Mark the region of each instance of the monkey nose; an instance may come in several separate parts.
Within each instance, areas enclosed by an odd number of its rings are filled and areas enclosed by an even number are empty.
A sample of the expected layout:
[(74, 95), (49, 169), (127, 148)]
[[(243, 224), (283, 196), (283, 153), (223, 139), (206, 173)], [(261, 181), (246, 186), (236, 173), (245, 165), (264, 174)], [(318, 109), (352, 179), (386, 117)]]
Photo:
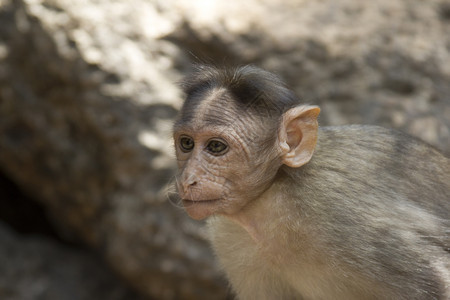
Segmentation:
[(195, 177), (196, 176), (190, 176), (184, 180), (183, 185), (184, 190), (187, 191), (191, 188), (196, 186), (197, 185), (197, 181)]

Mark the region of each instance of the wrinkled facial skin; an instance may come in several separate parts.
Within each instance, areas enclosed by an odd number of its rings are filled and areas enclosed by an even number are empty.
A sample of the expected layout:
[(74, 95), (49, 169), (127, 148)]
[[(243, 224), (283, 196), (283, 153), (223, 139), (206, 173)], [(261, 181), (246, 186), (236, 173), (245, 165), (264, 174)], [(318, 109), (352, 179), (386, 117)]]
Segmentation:
[[(240, 120), (230, 120), (229, 126), (217, 125), (203, 126), (201, 121), (174, 127), (174, 139), (179, 171), (177, 178), (177, 189), (187, 212), (193, 219), (200, 220), (214, 214), (232, 215), (238, 212), (252, 200), (257, 197), (269, 186), (281, 164), (275, 155), (271, 158), (262, 153), (261, 147), (256, 140), (258, 128), (253, 128), (251, 123)], [(263, 163), (261, 157), (265, 158)]]

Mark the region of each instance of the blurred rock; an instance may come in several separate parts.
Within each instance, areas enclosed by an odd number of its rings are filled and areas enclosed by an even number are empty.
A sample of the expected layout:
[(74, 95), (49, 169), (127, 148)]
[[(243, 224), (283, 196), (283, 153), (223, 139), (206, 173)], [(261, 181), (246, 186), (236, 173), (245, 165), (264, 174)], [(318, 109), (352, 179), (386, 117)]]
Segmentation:
[(17, 236), (0, 221), (0, 299), (11, 300), (31, 300), (35, 299), (56, 300), (86, 300), (97, 299), (120, 300), (143, 300), (144, 298), (133, 293), (128, 289), (102, 265), (97, 258), (85, 251), (79, 250), (75, 251), (64, 247), (44, 238)]
[[(0, 68), (0, 166), (26, 193), (42, 202), (60, 233), (65, 239), (83, 242), (99, 251), (117, 272), (132, 285), (148, 295), (163, 299), (184, 298), (189, 299), (225, 298), (226, 287), (213, 262), (213, 257), (198, 223), (191, 221), (180, 208), (168, 202), (163, 188), (172, 177), (175, 163), (172, 153), (170, 133), (171, 123), (176, 111), (178, 92), (173, 83), (178, 79), (163, 58), (168, 42), (159, 44), (151, 38), (141, 42), (136, 35), (132, 41), (126, 29), (127, 21), (119, 15), (129, 2), (115, 7), (108, 2), (77, 7), (78, 2), (3, 1), (0, 10), (0, 37), (3, 56)], [(92, 41), (92, 47), (82, 43)], [(84, 17), (77, 18), (77, 12)]]
[[(208, 6), (202, 1), (174, 1), (185, 9), (185, 23), (166, 37), (187, 51), (195, 54), (206, 61), (252, 63), (280, 74), (306, 102), (319, 104), (322, 108), (320, 125), (363, 124), (373, 124), (396, 128), (418, 137), (450, 154), (450, 29), (449, 4), (447, 0), (414, 1), (404, 0), (384, 0), (373, 2), (353, 0), (300, 1), (253, 0), (244, 3), (237, 1), (210, 1)], [(413, 125), (418, 118), (434, 119), (432, 129)]]
[(171, 124), (183, 98), (175, 84), (190, 69), (191, 62), (252, 63), (281, 74), (306, 102), (322, 106), (321, 125), (334, 125), (352, 123), (377, 124), (404, 130), (450, 153), (450, 11), (446, 0), (384, 0), (373, 2), (352, 0), (324, 1), (305, 0), (193, 1), (183, 0), (145, 1), (0, 0), (0, 169), (22, 189), (43, 205), (62, 238), (83, 243), (100, 253), (118, 274), (141, 292), (157, 299), (222, 299), (228, 296), (227, 288), (215, 264), (200, 223), (191, 221), (175, 203), (168, 185), (174, 173), (175, 163), (171, 147)]

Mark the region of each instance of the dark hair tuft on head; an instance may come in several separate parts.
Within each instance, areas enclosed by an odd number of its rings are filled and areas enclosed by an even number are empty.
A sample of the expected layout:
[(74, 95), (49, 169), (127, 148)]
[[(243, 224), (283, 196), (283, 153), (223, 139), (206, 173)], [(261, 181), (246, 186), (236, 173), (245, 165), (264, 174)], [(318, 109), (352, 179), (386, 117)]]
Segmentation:
[(241, 106), (253, 111), (258, 111), (261, 113), (272, 113), (276, 112), (279, 115), (291, 108), (300, 104), (299, 100), (293, 92), (287, 88), (283, 81), (277, 76), (271, 73), (250, 65), (231, 68), (221, 68), (208, 65), (196, 65), (193, 73), (182, 82), (181, 86), (187, 97), (186, 101), (215, 88), (224, 88), (233, 96), (232, 98)]

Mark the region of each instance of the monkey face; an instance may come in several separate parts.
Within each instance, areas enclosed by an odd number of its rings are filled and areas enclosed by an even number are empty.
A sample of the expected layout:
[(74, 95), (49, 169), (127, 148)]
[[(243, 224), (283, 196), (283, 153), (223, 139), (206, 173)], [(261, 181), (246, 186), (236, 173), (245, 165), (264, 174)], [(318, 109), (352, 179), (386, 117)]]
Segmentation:
[(188, 214), (195, 219), (202, 219), (214, 214), (233, 214), (237, 212), (250, 201), (258, 196), (265, 188), (270, 180), (265, 179), (274, 177), (280, 163), (266, 163), (258, 163), (262, 154), (257, 144), (253, 143), (246, 131), (241, 129), (238, 121), (231, 128), (220, 126), (209, 126), (205, 129), (191, 129), (185, 128), (175, 131), (174, 138), (179, 170), (177, 178), (177, 189)]
[(202, 67), (183, 84), (186, 98), (174, 127), (174, 138), (179, 170), (177, 178), (177, 187), (179, 194), (188, 213), (193, 219), (201, 219), (214, 214), (234, 215), (270, 187), (281, 165), (285, 164), (289, 167), (298, 168), (309, 161), (315, 146), (317, 134), (317, 115), (321, 109), (311, 106), (298, 106), (299, 102), (295, 95), (285, 87), (281, 81), (269, 73), (250, 67), (239, 68), (234, 71), (219, 71), (213, 68)]
[[(226, 109), (213, 103), (208, 105), (208, 112), (184, 122), (178, 122), (174, 129), (174, 138), (179, 171), (177, 178), (177, 189), (187, 212), (193, 219), (202, 219), (214, 214), (234, 215), (253, 200), (259, 197), (273, 182), (282, 164), (295, 168), (302, 166), (310, 159), (316, 142), (317, 123), (316, 119), (319, 109), (313, 106), (301, 106), (290, 109), (283, 116), (279, 127), (272, 131), (260, 118), (239, 113), (232, 109)], [(226, 116), (235, 116), (227, 121)]]

